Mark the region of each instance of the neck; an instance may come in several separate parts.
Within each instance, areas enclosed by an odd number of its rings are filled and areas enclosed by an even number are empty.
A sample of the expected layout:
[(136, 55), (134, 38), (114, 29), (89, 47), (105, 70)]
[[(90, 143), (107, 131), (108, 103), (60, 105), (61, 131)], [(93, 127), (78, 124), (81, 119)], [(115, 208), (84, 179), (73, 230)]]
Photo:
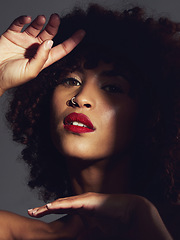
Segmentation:
[(130, 157), (127, 156), (122, 159), (112, 157), (111, 159), (103, 159), (96, 161), (91, 161), (76, 159), (68, 159), (68, 167), (73, 190), (74, 190), (74, 194), (81, 194), (87, 192), (109, 193), (113, 194), (122, 193), (128, 193), (130, 190)]

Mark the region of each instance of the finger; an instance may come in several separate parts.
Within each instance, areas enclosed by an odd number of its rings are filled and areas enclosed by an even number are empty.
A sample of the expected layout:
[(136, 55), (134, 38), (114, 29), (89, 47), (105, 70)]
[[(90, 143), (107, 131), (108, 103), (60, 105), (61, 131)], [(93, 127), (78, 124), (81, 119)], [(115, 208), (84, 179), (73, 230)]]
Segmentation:
[(48, 204), (43, 206), (42, 206), (38, 208), (30, 209), (29, 208), (28, 213), (31, 217), (35, 217), (38, 218), (42, 217), (46, 215), (53, 214), (74, 214), (77, 210), (78, 209), (62, 208), (61, 209), (60, 205), (58, 209), (50, 209), (48, 208)]
[(53, 39), (56, 34), (57, 33), (60, 22), (60, 19), (58, 14), (52, 14), (50, 18), (48, 23), (43, 31), (39, 34), (38, 39), (39, 37), (40, 41), (44, 41), (48, 39)]
[(53, 213), (56, 214), (68, 213), (69, 214), (79, 213), (88, 212), (93, 212), (94, 209), (97, 204), (99, 205), (99, 204), (95, 196), (90, 194), (82, 194), (80, 195), (74, 196), (66, 198), (62, 198), (58, 199), (53, 202), (47, 204), (41, 207), (29, 210), (29, 215), (33, 216), (34, 217), (41, 217), (45, 215)]
[(35, 217), (39, 217), (37, 218), (44, 216), (48, 214), (53, 214), (51, 213), (57, 214), (61, 214), (66, 213), (70, 214), (74, 213), (78, 210), (82, 208), (83, 203), (82, 203), (80, 199), (78, 202), (78, 198), (74, 197), (67, 197), (69, 198), (64, 198), (58, 199), (55, 201), (51, 203), (49, 203), (43, 206), (37, 208), (31, 209), (28, 210), (28, 214), (31, 216)]
[(31, 209), (28, 210), (28, 213), (31, 217), (40, 218), (47, 215), (52, 214), (73, 214), (78, 211), (76, 210), (63, 209), (53, 210), (47, 209), (45, 206), (44, 208), (42, 207), (39, 208)]
[(51, 213), (47, 207), (46, 206), (45, 204), (44, 206), (43, 206), (40, 208), (29, 209), (28, 212), (28, 214), (32, 217), (38, 217), (36, 218), (42, 217), (46, 215)]
[(29, 80), (30, 79), (35, 78), (39, 73), (42, 69), (45, 63), (48, 58), (50, 50), (53, 44), (53, 41), (51, 40), (47, 40), (39, 46), (35, 55), (33, 58), (31, 58), (26, 67), (26, 72)]
[(66, 40), (62, 43), (51, 49), (50, 53), (49, 58), (46, 63), (45, 62), (44, 68), (50, 65), (59, 60), (65, 56), (69, 53), (81, 42), (85, 35), (85, 31), (83, 30), (79, 30), (73, 34), (70, 38)]
[[(81, 212), (91, 212), (96, 211), (101, 212), (101, 207), (103, 207), (104, 203), (108, 201), (106, 200), (109, 199), (109, 195), (107, 194), (86, 193), (85, 193), (83, 194), (65, 198), (61, 198), (56, 200), (53, 202), (47, 204), (46, 207), (49, 210), (54, 212), (58, 212), (58, 210), (62, 211), (63, 209), (67, 211), (82, 210)], [(41, 212), (45, 210), (44, 209), (42, 206), (42, 210), (40, 207), (39, 209)]]
[(39, 15), (24, 31), (27, 34), (33, 37), (36, 37), (42, 29), (46, 21), (45, 16), (41, 15)]
[(17, 32), (21, 32), (21, 31), (25, 24), (29, 24), (31, 21), (31, 17), (29, 16), (21, 16), (17, 18), (13, 21), (13, 22), (8, 29), (9, 30), (11, 30)]

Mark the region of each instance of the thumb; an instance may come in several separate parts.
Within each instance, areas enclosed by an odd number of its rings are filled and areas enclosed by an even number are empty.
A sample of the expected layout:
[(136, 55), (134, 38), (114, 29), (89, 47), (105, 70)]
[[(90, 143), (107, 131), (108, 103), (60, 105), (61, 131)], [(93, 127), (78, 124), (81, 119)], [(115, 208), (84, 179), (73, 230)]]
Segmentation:
[(44, 65), (48, 58), (49, 54), (50, 51), (53, 45), (53, 41), (51, 40), (46, 40), (41, 44), (37, 50), (37, 51), (33, 58), (29, 61), (29, 64), (30, 76), (28, 77), (32, 78), (36, 77), (43, 68)]

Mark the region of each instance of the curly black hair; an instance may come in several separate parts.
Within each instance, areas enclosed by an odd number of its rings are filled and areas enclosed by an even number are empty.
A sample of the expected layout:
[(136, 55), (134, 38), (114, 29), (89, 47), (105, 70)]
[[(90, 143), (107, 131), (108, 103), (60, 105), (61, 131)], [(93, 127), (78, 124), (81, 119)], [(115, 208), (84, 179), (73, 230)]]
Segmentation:
[(143, 9), (138, 7), (121, 12), (111, 11), (97, 5), (90, 5), (86, 11), (76, 8), (69, 14), (62, 18), (59, 31), (54, 40), (55, 45), (61, 43), (79, 29), (85, 29), (86, 35), (82, 42), (68, 55), (41, 72), (35, 79), (11, 91), (11, 100), (6, 117), (13, 131), (13, 139), (25, 145), (22, 155), (23, 160), (29, 165), (30, 173), (29, 187), (38, 189), (45, 200), (60, 197), (72, 195), (72, 191), (65, 160), (55, 148), (51, 140), (49, 127), (50, 123), (50, 101), (54, 89), (68, 72), (78, 69), (83, 63), (85, 68), (91, 69), (97, 66), (100, 60), (109, 63), (113, 63), (115, 68), (131, 82), (131, 98), (138, 94), (139, 104), (139, 117), (136, 137), (133, 150), (134, 155), (132, 180), (134, 193), (144, 196), (154, 202), (169, 201), (177, 201), (180, 185), (179, 175), (180, 171), (180, 103), (179, 99), (180, 85), (180, 44), (179, 25), (166, 18), (155, 19), (146, 17)]

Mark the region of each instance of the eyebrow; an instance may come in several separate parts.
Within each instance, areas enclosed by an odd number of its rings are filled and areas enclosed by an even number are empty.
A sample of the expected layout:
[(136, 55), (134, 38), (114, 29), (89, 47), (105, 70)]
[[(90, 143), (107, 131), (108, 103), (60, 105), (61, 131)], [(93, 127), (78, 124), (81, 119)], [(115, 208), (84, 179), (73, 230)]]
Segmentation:
[[(113, 69), (115, 68), (109, 70), (105, 70), (100, 73), (100, 77), (120, 77), (126, 80), (127, 80), (127, 78), (125, 74), (123, 74), (122, 68), (121, 71), (118, 69)], [(85, 75), (85, 70), (87, 70), (82, 67), (77, 67), (79, 68), (75, 71), (77, 71), (83, 75)], [(89, 70), (91, 70), (90, 68)]]
[[(100, 75), (101, 76), (121, 76), (122, 77), (123, 76), (122, 72), (118, 71), (114, 69), (110, 69), (112, 70), (106, 70), (101, 72)], [(76, 70), (79, 72), (83, 74), (85, 74), (85, 69), (83, 67), (80, 67)]]
[(115, 76), (119, 76), (123, 77), (122, 73), (114, 69), (110, 70), (104, 71), (99, 75), (104, 76), (110, 76), (114, 77)]
[(85, 71), (83, 67), (81, 66), (80, 66), (76, 69), (74, 70), (84, 75), (85, 73)]

